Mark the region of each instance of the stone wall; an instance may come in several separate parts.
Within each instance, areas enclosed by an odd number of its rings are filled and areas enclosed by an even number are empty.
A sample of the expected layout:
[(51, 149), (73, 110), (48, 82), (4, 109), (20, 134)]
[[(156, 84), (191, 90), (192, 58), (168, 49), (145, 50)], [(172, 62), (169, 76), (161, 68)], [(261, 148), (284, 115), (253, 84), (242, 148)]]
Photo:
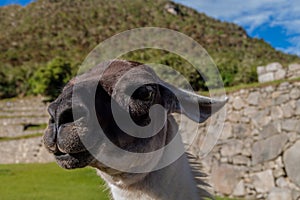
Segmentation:
[[(300, 198), (300, 82), (285, 82), (278, 85), (273, 85), (261, 88), (244, 89), (227, 95), (230, 99), (227, 105), (227, 114), (223, 131), (216, 145), (210, 153), (205, 157), (201, 159), (205, 171), (210, 175), (208, 181), (211, 185), (215, 193), (224, 196), (237, 197), (249, 199), (290, 200), (295, 200)], [(193, 154), (197, 155), (197, 147), (201, 145), (198, 139), (192, 148)], [(202, 124), (200, 127), (200, 133), (206, 132), (208, 124)], [(186, 127), (186, 134), (193, 131)]]
[[(52, 162), (54, 161), (53, 157), (49, 154), (43, 146), (42, 141), (42, 136), (41, 136), (44, 132), (44, 125), (48, 122), (49, 118), (46, 109), (47, 105), (43, 103), (41, 97), (25, 97), (27, 98), (15, 99), (9, 99), (0, 101), (0, 164), (22, 163), (45, 162)], [(31, 126), (29, 125), (36, 126), (32, 129), (28, 129), (25, 127)]]
[(300, 64), (290, 64), (287, 68), (283, 68), (281, 64), (276, 62), (277, 63), (273, 63), (266, 65), (268, 66), (261, 66), (257, 67), (258, 81), (262, 83), (264, 82), (268, 82), (276, 80), (287, 79), (291, 79), (300, 77)]

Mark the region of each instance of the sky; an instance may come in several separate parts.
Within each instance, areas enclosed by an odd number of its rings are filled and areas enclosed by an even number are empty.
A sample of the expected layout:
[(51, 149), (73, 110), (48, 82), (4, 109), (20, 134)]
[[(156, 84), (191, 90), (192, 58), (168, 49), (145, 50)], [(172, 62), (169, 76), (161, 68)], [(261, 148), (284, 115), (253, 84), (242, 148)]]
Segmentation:
[[(173, 0), (173, 1), (195, 9), (219, 20), (236, 23), (244, 28), (249, 36), (263, 39), (277, 49), (287, 53), (300, 55), (300, 2), (297, 0), (250, 0), (246, 1), (238, 0)], [(11, 4), (16, 4), (25, 5), (35, 0), (0, 0), (0, 6)]]
[(35, 0), (0, 0), (0, 6), (8, 5), (13, 4), (18, 4), (24, 6), (33, 1)]
[(300, 2), (297, 0), (249, 0), (245, 1), (239, 0), (175, 0), (173, 1), (195, 9), (200, 12), (202, 12), (209, 16), (216, 18), (222, 21), (233, 22), (243, 27), (249, 36), (263, 39), (277, 49), (287, 53), (300, 55)]

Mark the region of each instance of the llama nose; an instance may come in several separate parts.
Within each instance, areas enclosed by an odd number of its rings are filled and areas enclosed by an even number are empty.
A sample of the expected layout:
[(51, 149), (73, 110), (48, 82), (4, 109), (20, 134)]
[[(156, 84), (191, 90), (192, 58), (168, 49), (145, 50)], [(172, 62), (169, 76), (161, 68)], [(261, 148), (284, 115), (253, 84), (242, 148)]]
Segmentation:
[(55, 153), (59, 150), (58, 149), (56, 143), (57, 132), (54, 124), (49, 124), (48, 127), (45, 132), (43, 138), (43, 140), (45, 147), (50, 151), (48, 152)]
[(47, 129), (45, 131), (43, 137), (43, 141), (45, 146), (48, 150), (48, 151), (52, 153), (56, 153), (58, 150), (56, 145), (57, 131), (57, 127), (55, 123), (55, 113), (57, 108), (57, 104), (54, 102), (48, 106), (48, 112), (50, 116), (50, 118)]
[(64, 110), (58, 115), (57, 126), (56, 145), (59, 151), (63, 153), (77, 153), (81, 152), (86, 151), (86, 147), (85, 146), (82, 142), (83, 137), (85, 137), (85, 130), (87, 118), (88, 111), (87, 110), (82, 104), (78, 104)]

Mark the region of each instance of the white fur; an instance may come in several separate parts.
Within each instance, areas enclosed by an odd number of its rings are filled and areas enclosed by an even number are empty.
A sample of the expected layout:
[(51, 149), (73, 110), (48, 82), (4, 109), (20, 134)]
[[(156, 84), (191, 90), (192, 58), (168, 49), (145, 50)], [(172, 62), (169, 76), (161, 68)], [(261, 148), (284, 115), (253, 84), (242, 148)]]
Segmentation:
[[(183, 154), (178, 160), (166, 167), (159, 170), (148, 173), (140, 174), (128, 174), (120, 172), (120, 174), (115, 173), (112, 175), (101, 170), (96, 171), (105, 180), (110, 190), (114, 200), (196, 200), (203, 199), (203, 197), (207, 197), (208, 193), (204, 190), (200, 190), (197, 186), (196, 180), (192, 171), (193, 171), (189, 163), (189, 160), (186, 154)], [(172, 135), (177, 133), (177, 125), (175, 121), (172, 117), (168, 119), (168, 134)]]

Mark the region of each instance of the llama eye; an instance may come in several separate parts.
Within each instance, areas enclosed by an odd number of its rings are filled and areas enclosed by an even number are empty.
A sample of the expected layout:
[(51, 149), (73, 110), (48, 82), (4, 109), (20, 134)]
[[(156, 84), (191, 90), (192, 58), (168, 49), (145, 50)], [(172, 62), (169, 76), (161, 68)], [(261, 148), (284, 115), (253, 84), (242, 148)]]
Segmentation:
[(144, 101), (148, 101), (152, 99), (154, 93), (152, 92), (154, 91), (149, 91), (145, 93), (139, 97), (139, 99)]
[(154, 95), (154, 90), (151, 86), (147, 86), (145, 87), (141, 87), (134, 92), (132, 96), (133, 99), (137, 99), (143, 101), (149, 101), (153, 99)]

